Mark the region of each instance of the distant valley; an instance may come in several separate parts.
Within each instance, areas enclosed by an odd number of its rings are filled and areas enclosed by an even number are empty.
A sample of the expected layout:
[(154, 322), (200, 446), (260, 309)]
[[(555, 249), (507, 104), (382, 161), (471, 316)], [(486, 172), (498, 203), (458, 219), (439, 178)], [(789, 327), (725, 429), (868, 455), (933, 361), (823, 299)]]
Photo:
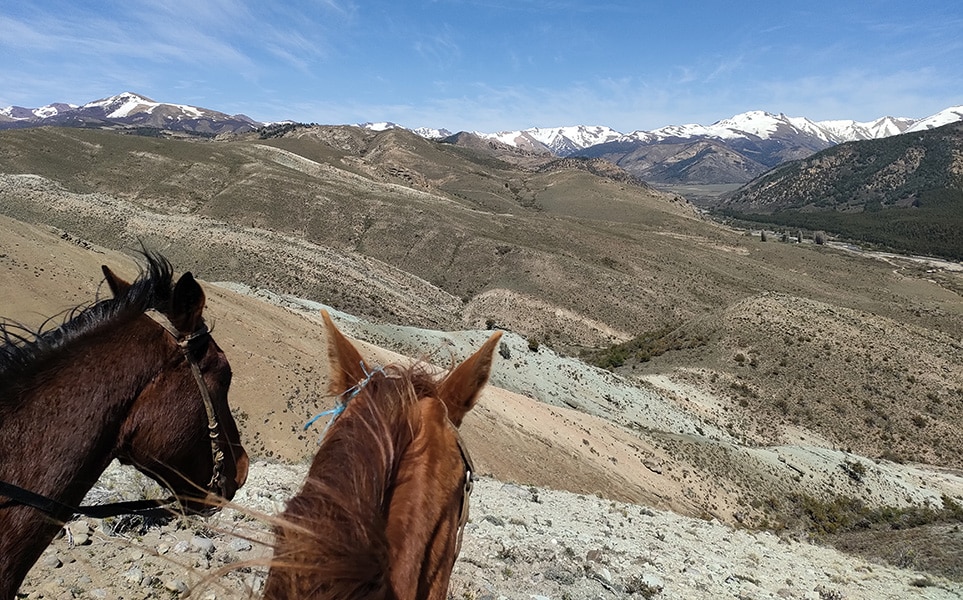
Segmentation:
[(824, 231), (860, 243), (878, 246), (905, 253), (931, 255), (963, 260), (963, 152), (963, 123), (957, 122), (933, 129), (879, 139), (841, 144), (804, 159), (779, 165), (740, 189), (711, 204), (719, 214), (756, 223), (759, 227), (794, 228), (811, 232)]

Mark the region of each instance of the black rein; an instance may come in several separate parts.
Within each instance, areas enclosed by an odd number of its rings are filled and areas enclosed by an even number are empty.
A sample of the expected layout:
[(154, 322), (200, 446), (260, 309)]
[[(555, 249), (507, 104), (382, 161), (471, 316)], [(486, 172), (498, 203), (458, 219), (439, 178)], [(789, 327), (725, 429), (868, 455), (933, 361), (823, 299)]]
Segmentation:
[(13, 503), (31, 507), (52, 516), (59, 517), (64, 517), (68, 520), (74, 515), (81, 515), (99, 519), (129, 514), (150, 517), (169, 516), (177, 512), (164, 506), (175, 503), (175, 497), (170, 497), (166, 499), (127, 501), (98, 505), (72, 506), (12, 484), (0, 481), (0, 494), (10, 499), (5, 504)]

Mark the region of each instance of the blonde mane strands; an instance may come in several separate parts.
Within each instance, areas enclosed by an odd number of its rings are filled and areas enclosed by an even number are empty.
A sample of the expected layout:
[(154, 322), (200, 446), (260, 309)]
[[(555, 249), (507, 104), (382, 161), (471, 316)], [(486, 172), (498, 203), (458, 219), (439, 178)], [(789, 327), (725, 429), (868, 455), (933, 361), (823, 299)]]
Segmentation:
[(395, 599), (388, 580), (389, 550), (384, 513), (390, 499), (388, 487), (394, 480), (400, 459), (417, 433), (418, 422), (412, 409), (419, 396), (436, 394), (437, 383), (424, 368), (417, 366), (407, 369), (389, 365), (384, 375), (379, 373), (353, 398), (325, 434), (301, 492), (292, 499), (276, 527), (276, 552), (271, 564), (272, 574), (265, 592), (265, 600), (282, 598), (353, 599)]

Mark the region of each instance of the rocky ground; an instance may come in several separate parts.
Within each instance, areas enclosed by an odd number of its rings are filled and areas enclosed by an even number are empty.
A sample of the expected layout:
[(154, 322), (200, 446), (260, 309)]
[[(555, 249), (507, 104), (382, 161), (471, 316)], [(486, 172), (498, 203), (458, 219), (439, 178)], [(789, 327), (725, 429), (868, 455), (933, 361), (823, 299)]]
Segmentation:
[[(483, 478), (476, 484), (463, 546), (453, 574), (448, 598), (471, 600), (507, 600), (655, 598), (856, 600), (963, 598), (963, 585), (922, 573), (875, 564), (820, 546), (767, 533), (736, 529), (718, 522), (695, 519), (638, 505), (615, 502), (598, 497), (529, 487)], [(21, 590), (21, 597), (32, 599), (118, 599), (169, 598), (234, 599), (259, 597), (270, 556), (268, 520), (265, 515), (276, 514), (299, 487), (307, 467), (257, 461), (248, 482), (235, 499), (235, 506), (207, 519), (191, 518), (147, 527), (133, 519), (74, 520), (38, 561)], [(88, 497), (104, 499), (127, 493), (145, 493), (145, 481), (131, 469), (114, 464)]]

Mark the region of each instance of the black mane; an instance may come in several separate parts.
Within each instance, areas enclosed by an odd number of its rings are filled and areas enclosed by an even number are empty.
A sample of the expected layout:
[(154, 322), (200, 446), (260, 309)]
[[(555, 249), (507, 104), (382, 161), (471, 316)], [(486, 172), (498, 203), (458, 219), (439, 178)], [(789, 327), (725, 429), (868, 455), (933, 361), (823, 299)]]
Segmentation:
[(15, 374), (23, 374), (30, 371), (54, 355), (58, 354), (79, 338), (108, 324), (130, 318), (150, 309), (168, 312), (172, 291), (173, 269), (168, 260), (158, 253), (142, 250), (147, 265), (128, 289), (116, 298), (97, 300), (87, 305), (81, 305), (66, 312), (63, 322), (55, 329), (47, 329), (54, 317), (48, 318), (35, 330), (16, 322), (0, 322), (0, 379), (7, 379)]

